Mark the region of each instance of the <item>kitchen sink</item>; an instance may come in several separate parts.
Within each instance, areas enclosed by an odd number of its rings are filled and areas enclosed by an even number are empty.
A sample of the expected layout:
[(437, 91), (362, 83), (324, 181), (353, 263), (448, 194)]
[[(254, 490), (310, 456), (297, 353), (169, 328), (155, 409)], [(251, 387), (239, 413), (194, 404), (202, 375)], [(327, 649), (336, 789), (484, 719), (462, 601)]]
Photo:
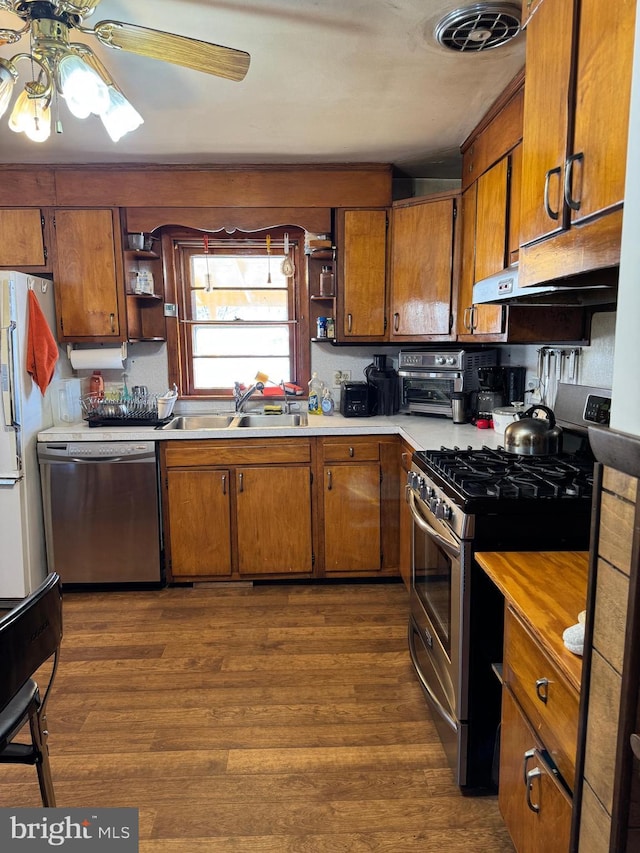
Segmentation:
[(290, 414), (258, 415), (252, 414), (240, 415), (234, 425), (238, 427), (253, 428), (278, 427), (303, 426), (307, 426), (307, 414)]
[(206, 415), (178, 416), (162, 427), (162, 429), (181, 430), (208, 430), (225, 428), (229, 427), (234, 419), (235, 415)]

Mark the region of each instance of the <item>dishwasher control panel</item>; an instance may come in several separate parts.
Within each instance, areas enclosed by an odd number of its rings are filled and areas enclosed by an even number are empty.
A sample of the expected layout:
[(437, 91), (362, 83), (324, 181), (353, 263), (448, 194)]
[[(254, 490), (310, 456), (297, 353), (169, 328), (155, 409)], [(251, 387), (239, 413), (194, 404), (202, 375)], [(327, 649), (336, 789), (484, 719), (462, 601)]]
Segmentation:
[(98, 442), (88, 441), (86, 442), (40, 442), (38, 446), (38, 458), (77, 459), (83, 458), (92, 459), (121, 457), (142, 458), (155, 457), (155, 441), (104, 441)]

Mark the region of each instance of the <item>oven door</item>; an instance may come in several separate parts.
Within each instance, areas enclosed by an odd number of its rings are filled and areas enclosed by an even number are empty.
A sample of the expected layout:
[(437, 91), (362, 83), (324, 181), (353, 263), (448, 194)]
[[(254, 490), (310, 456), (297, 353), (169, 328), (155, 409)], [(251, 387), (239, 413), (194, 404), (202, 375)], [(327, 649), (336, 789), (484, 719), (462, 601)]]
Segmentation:
[(463, 373), (453, 370), (451, 371), (400, 371), (402, 399), (401, 404), (404, 411), (452, 416), (451, 397), (453, 392), (463, 391)]
[(469, 603), (465, 596), (469, 572), (468, 544), (460, 541), (444, 522), (436, 517), (427, 504), (418, 497), (414, 490), (407, 487), (407, 497), (413, 520), (412, 543), (411, 617), (423, 648), (418, 651), (413, 643), (412, 655), (416, 669), (426, 691), (440, 714), (453, 726), (467, 717), (468, 699), (464, 670), (463, 639), (468, 633)]

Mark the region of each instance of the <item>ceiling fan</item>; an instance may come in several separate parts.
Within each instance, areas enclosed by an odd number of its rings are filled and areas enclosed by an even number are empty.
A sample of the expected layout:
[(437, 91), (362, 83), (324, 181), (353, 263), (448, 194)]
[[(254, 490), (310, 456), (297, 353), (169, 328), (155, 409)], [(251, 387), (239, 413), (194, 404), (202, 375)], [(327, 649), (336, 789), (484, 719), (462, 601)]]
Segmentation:
[(114, 141), (141, 124), (143, 119), (126, 99), (101, 61), (86, 44), (69, 40), (73, 30), (94, 36), (105, 46), (164, 61), (235, 81), (243, 80), (250, 65), (250, 55), (243, 51), (183, 36), (112, 20), (99, 21), (93, 28), (84, 26), (84, 22), (99, 6), (100, 0), (0, 0), (0, 10), (12, 11), (26, 22), (21, 29), (0, 28), (0, 46), (17, 43), (24, 35), (30, 34), (30, 53), (19, 53), (10, 60), (0, 58), (0, 116), (6, 111), (18, 76), (16, 62), (30, 60), (35, 79), (28, 82), (17, 100), (9, 121), (10, 129), (23, 132), (34, 141), (44, 141), (50, 134), (51, 119), (49, 109), (52, 98), (60, 94), (75, 117), (84, 118), (93, 113), (99, 115)]

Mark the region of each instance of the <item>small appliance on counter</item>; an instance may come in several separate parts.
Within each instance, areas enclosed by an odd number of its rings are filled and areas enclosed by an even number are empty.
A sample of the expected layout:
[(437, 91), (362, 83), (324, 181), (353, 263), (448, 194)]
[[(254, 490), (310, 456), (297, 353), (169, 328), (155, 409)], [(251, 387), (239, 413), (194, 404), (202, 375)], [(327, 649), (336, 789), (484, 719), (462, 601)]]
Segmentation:
[(375, 415), (391, 415), (397, 413), (400, 407), (400, 392), (399, 377), (392, 365), (387, 363), (387, 356), (382, 354), (374, 354), (373, 363), (367, 366), (364, 371), (370, 391), (370, 414)]
[(491, 420), (495, 409), (517, 402), (524, 402), (525, 380), (526, 368), (517, 366), (503, 366), (494, 365), (478, 367), (478, 389), (474, 395), (473, 411), (475, 419), (484, 419)]
[(342, 384), (340, 399), (340, 413), (345, 417), (370, 417), (370, 412), (369, 398), (370, 392), (368, 382), (346, 382)]
[(479, 388), (478, 370), (482, 367), (496, 365), (498, 360), (498, 352), (494, 349), (482, 350), (438, 349), (429, 350), (408, 350), (399, 352), (399, 365), (398, 374), (400, 378), (401, 410), (409, 413), (446, 416), (453, 419), (452, 394), (457, 393), (469, 394)]

